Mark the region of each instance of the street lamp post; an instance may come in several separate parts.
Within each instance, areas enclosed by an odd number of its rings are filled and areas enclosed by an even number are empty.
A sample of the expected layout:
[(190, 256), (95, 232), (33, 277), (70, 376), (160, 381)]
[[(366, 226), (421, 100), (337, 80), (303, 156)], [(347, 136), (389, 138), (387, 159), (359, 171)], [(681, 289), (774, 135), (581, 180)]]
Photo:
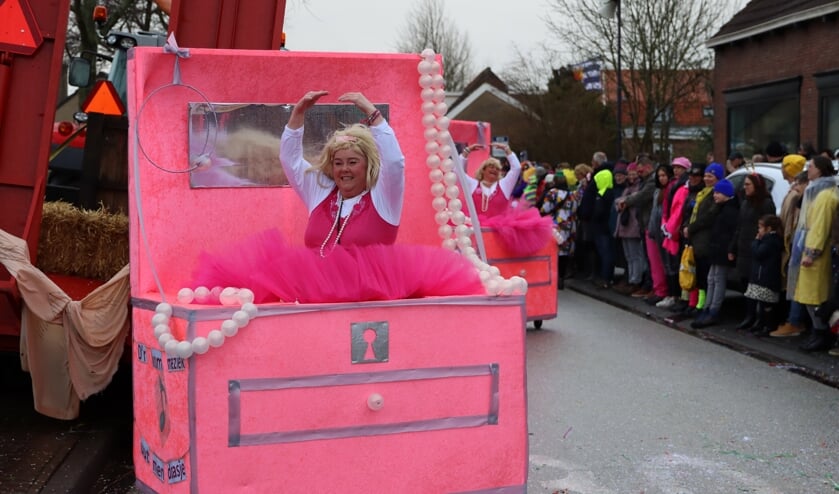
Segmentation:
[(617, 132), (617, 151), (616, 160), (622, 158), (622, 140), (623, 136), (622, 121), (622, 86), (621, 63), (621, 4), (620, 0), (606, 0), (599, 12), (602, 17), (609, 18), (616, 17), (617, 21), (616, 42), (617, 47), (616, 60), (616, 110)]

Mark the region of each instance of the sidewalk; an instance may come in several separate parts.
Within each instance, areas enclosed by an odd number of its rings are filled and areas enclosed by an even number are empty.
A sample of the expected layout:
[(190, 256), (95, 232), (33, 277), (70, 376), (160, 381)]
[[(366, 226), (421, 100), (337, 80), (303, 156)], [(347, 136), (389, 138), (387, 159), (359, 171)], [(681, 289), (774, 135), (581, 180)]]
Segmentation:
[[(755, 337), (747, 332), (734, 329), (745, 313), (745, 300), (742, 295), (730, 293), (723, 305), (723, 324), (701, 329), (690, 328), (691, 318), (677, 322), (667, 319), (673, 316), (672, 312), (646, 304), (643, 300), (620, 294), (611, 289), (599, 289), (591, 283), (583, 280), (571, 279), (565, 282), (565, 289), (579, 292), (601, 301), (648, 318), (662, 324), (730, 348), (734, 350), (761, 360), (774, 367), (781, 367), (806, 376), (830, 386), (839, 388), (839, 357), (830, 356), (826, 352), (806, 353), (797, 349), (804, 336), (789, 338)], [(558, 317), (562, 318), (562, 292), (559, 291)]]

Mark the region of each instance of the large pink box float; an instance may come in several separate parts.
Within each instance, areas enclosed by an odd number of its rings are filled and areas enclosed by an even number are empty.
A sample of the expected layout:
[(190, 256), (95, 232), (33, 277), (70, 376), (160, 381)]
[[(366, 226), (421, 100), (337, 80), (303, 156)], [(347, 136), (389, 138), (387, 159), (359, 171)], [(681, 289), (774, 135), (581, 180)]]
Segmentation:
[(143, 492), (434, 493), (525, 493), (528, 467), (523, 296), (464, 296), (340, 304), (260, 304), (257, 315), (221, 346), (186, 358), (164, 352), (153, 330), (155, 309), (162, 300), (172, 304), (171, 334), (180, 341), (206, 337), (239, 308), (177, 303), (177, 292), (187, 284), (199, 252), (268, 228), (279, 228), (290, 238), (301, 238), (307, 211), (291, 189), (271, 187), (191, 187), (189, 174), (182, 172), (193, 160), (186, 144), (191, 123), (186, 109), (197, 102), (292, 104), (313, 85), (331, 90), (331, 97), (360, 88), (377, 104), (384, 102), (406, 158), (406, 200), (398, 242), (433, 244), (439, 242), (429, 196), (417, 71), (418, 55), (354, 55), (194, 49), (179, 61), (180, 80), (173, 80), (174, 54), (138, 47), (129, 65), (129, 113), (133, 115), (130, 148), (131, 291), (133, 308), (134, 458), (138, 490)]

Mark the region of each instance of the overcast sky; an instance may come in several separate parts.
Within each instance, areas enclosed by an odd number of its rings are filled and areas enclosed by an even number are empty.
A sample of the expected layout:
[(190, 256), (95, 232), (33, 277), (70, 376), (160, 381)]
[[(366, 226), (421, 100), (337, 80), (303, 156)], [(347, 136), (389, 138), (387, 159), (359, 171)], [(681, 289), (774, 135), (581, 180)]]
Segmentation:
[[(288, 0), (286, 10), (284, 27), (287, 37), (287, 49), (298, 51), (365, 52), (385, 53), (395, 52), (398, 36), (416, 0)], [(472, 68), (477, 72), (489, 66), (498, 74), (517, 58), (513, 43), (525, 54), (539, 49), (548, 32), (542, 17), (546, 10), (546, 0), (444, 0), (445, 11), (455, 20), (458, 27), (468, 35), (472, 46), (473, 60)]]

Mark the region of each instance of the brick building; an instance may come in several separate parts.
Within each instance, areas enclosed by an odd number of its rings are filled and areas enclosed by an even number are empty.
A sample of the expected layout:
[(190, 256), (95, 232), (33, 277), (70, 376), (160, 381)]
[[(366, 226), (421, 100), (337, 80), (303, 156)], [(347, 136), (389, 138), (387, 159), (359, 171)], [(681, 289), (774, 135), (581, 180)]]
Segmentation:
[(778, 141), (793, 153), (801, 143), (811, 143), (817, 150), (839, 148), (839, 47), (835, 38), (839, 32), (839, 1), (821, 0), (752, 0), (727, 23), (705, 45), (715, 50), (715, 65), (713, 79), (714, 151), (719, 160), (736, 149), (748, 157), (755, 152), (762, 152), (771, 141)]

